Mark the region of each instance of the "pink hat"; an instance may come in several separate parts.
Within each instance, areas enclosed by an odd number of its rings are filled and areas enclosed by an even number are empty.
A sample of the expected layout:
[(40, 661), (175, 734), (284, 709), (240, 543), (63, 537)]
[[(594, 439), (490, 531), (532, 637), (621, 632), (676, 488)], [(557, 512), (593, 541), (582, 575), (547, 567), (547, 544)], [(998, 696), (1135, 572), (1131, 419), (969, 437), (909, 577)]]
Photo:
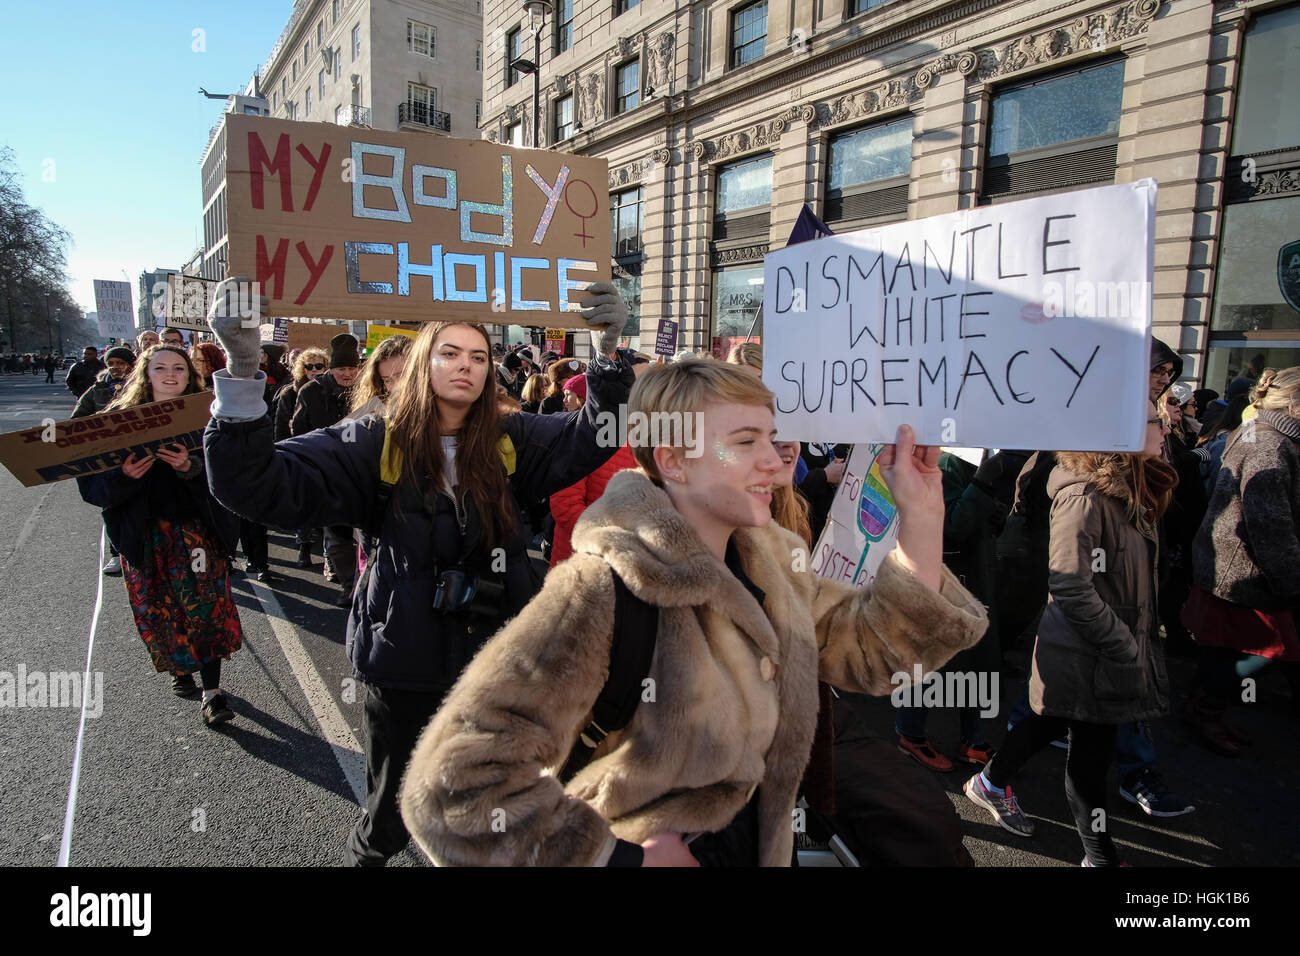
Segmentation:
[(585, 374), (571, 376), (563, 385), (563, 391), (574, 393), (585, 402), (587, 395), (587, 384)]

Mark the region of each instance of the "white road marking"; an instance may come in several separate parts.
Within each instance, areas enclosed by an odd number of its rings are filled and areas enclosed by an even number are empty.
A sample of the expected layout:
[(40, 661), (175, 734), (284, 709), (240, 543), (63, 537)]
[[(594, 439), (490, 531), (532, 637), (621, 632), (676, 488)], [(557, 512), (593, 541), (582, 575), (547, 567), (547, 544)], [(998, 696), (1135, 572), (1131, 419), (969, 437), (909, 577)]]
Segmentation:
[[(60, 867), (68, 867), (80, 772), (88, 698), (88, 694), (83, 692), (83, 701), (80, 715), (63, 830), (56, 865)], [(91, 679), (91, 662), (97, 626), (102, 606), (103, 588), (103, 575), (99, 574), (96, 600), (93, 611), (89, 635), (85, 672), (83, 676), (83, 688), (89, 687)], [(105, 549), (106, 531), (101, 527), (98, 567), (102, 567)]]
[(257, 598), (294, 675), (306, 698), (318, 725), (359, 805), (365, 806), (365, 763), (363, 749), (297, 635), (295, 627), (288, 619), (272, 590), (260, 582), (249, 577), (248, 582)]

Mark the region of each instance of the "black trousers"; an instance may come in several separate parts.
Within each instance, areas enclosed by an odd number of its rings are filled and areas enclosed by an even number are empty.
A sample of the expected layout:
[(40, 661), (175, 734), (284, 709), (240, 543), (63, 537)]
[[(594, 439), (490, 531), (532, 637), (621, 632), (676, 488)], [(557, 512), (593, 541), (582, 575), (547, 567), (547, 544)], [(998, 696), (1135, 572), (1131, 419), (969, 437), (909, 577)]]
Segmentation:
[(1116, 750), (1117, 726), (1090, 723), (1042, 716), (1032, 712), (1015, 724), (984, 771), (986, 778), (996, 787), (1005, 788), (1029, 759), (1068, 729), (1069, 743), (1065, 779), (1066, 796), (1088, 859), (1096, 866), (1117, 865), (1120, 861), (1109, 832), (1107, 776)]
[(388, 689), (367, 684), (363, 718), (366, 754), (366, 809), (350, 836), (345, 851), (345, 862), (351, 866), (384, 866), (388, 858), (402, 851), (411, 839), (398, 810), (398, 793), (401, 779), (419, 736), (441, 704), (444, 692), (423, 692)]
[(264, 569), (268, 567), (268, 531), (267, 526), (255, 523), (240, 517), (240, 546), (251, 567)]

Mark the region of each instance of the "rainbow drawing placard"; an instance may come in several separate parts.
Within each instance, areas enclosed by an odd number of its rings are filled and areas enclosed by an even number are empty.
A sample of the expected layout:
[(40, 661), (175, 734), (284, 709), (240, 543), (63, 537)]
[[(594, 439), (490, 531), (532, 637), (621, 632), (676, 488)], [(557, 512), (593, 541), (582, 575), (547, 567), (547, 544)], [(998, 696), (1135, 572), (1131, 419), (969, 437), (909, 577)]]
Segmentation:
[(812, 570), (820, 576), (848, 582), (860, 588), (872, 582), (880, 565), (897, 541), (898, 510), (880, 472), (878, 458), (885, 445), (876, 443), (862, 443), (854, 446), (848, 457), (844, 473), (825, 528), (814, 549)]

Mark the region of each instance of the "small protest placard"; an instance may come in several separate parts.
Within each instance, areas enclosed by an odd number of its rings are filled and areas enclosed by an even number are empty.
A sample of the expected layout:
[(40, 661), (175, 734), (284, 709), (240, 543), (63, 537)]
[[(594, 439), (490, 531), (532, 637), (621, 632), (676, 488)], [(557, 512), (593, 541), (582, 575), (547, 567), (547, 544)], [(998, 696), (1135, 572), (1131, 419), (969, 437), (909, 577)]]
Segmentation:
[(366, 350), (375, 349), (383, 340), (396, 336), (415, 338), (418, 334), (418, 330), (414, 329), (382, 325), (370, 323), (367, 327)]
[(833, 501), (826, 525), (814, 548), (811, 569), (818, 576), (846, 582), (863, 588), (873, 581), (884, 558), (897, 542), (898, 524), (897, 508), (883, 480), (877, 460), (885, 445), (873, 443), (862, 443), (854, 446), (845, 462), (844, 472)]
[(0, 462), (25, 486), (29, 487), (70, 478), (88, 475), (120, 466), (132, 453), (138, 457), (155, 452), (159, 445), (177, 443), (191, 449), (202, 447), (202, 433), (208, 422), (213, 392), (205, 391), (155, 403), (110, 411), (57, 423), (51, 421), (40, 426), (0, 435)]
[(655, 355), (672, 356), (677, 352), (678, 330), (678, 324), (675, 320), (660, 319), (656, 330)]
[(1155, 182), (1147, 180), (967, 210), (789, 246), (766, 255), (763, 315), (764, 381), (774, 393), (781, 434), (859, 442), (892, 442), (900, 424), (911, 424), (921, 444), (1138, 452), (1145, 443), (1154, 244)]
[(556, 352), (560, 356), (565, 355), (565, 346), (567, 338), (565, 329), (557, 328), (546, 328), (544, 334), (544, 349)]
[(213, 293), (219, 282), (199, 277), (170, 274), (167, 279), (163, 318), (167, 325), (177, 328), (205, 332), (209, 331), (207, 317)]
[(133, 311), (130, 284), (124, 281), (94, 279), (93, 290), (97, 312), (98, 331), (101, 336), (130, 340), (135, 336), (136, 319)]
[(367, 320), (378, 314), (397, 321), (427, 321), (456, 317), (500, 324), (586, 328), (577, 301), (587, 284), (611, 279), (609, 220), (605, 208), (609, 167), (605, 160), (546, 150), (518, 149), (489, 142), (229, 114), (225, 118), (230, 272), (264, 283), (270, 315), (298, 315)]
[(332, 338), (341, 333), (349, 331), (347, 325), (340, 323), (317, 323), (288, 321), (286, 325), (286, 347), (290, 350), (301, 348), (318, 347), (328, 350)]

